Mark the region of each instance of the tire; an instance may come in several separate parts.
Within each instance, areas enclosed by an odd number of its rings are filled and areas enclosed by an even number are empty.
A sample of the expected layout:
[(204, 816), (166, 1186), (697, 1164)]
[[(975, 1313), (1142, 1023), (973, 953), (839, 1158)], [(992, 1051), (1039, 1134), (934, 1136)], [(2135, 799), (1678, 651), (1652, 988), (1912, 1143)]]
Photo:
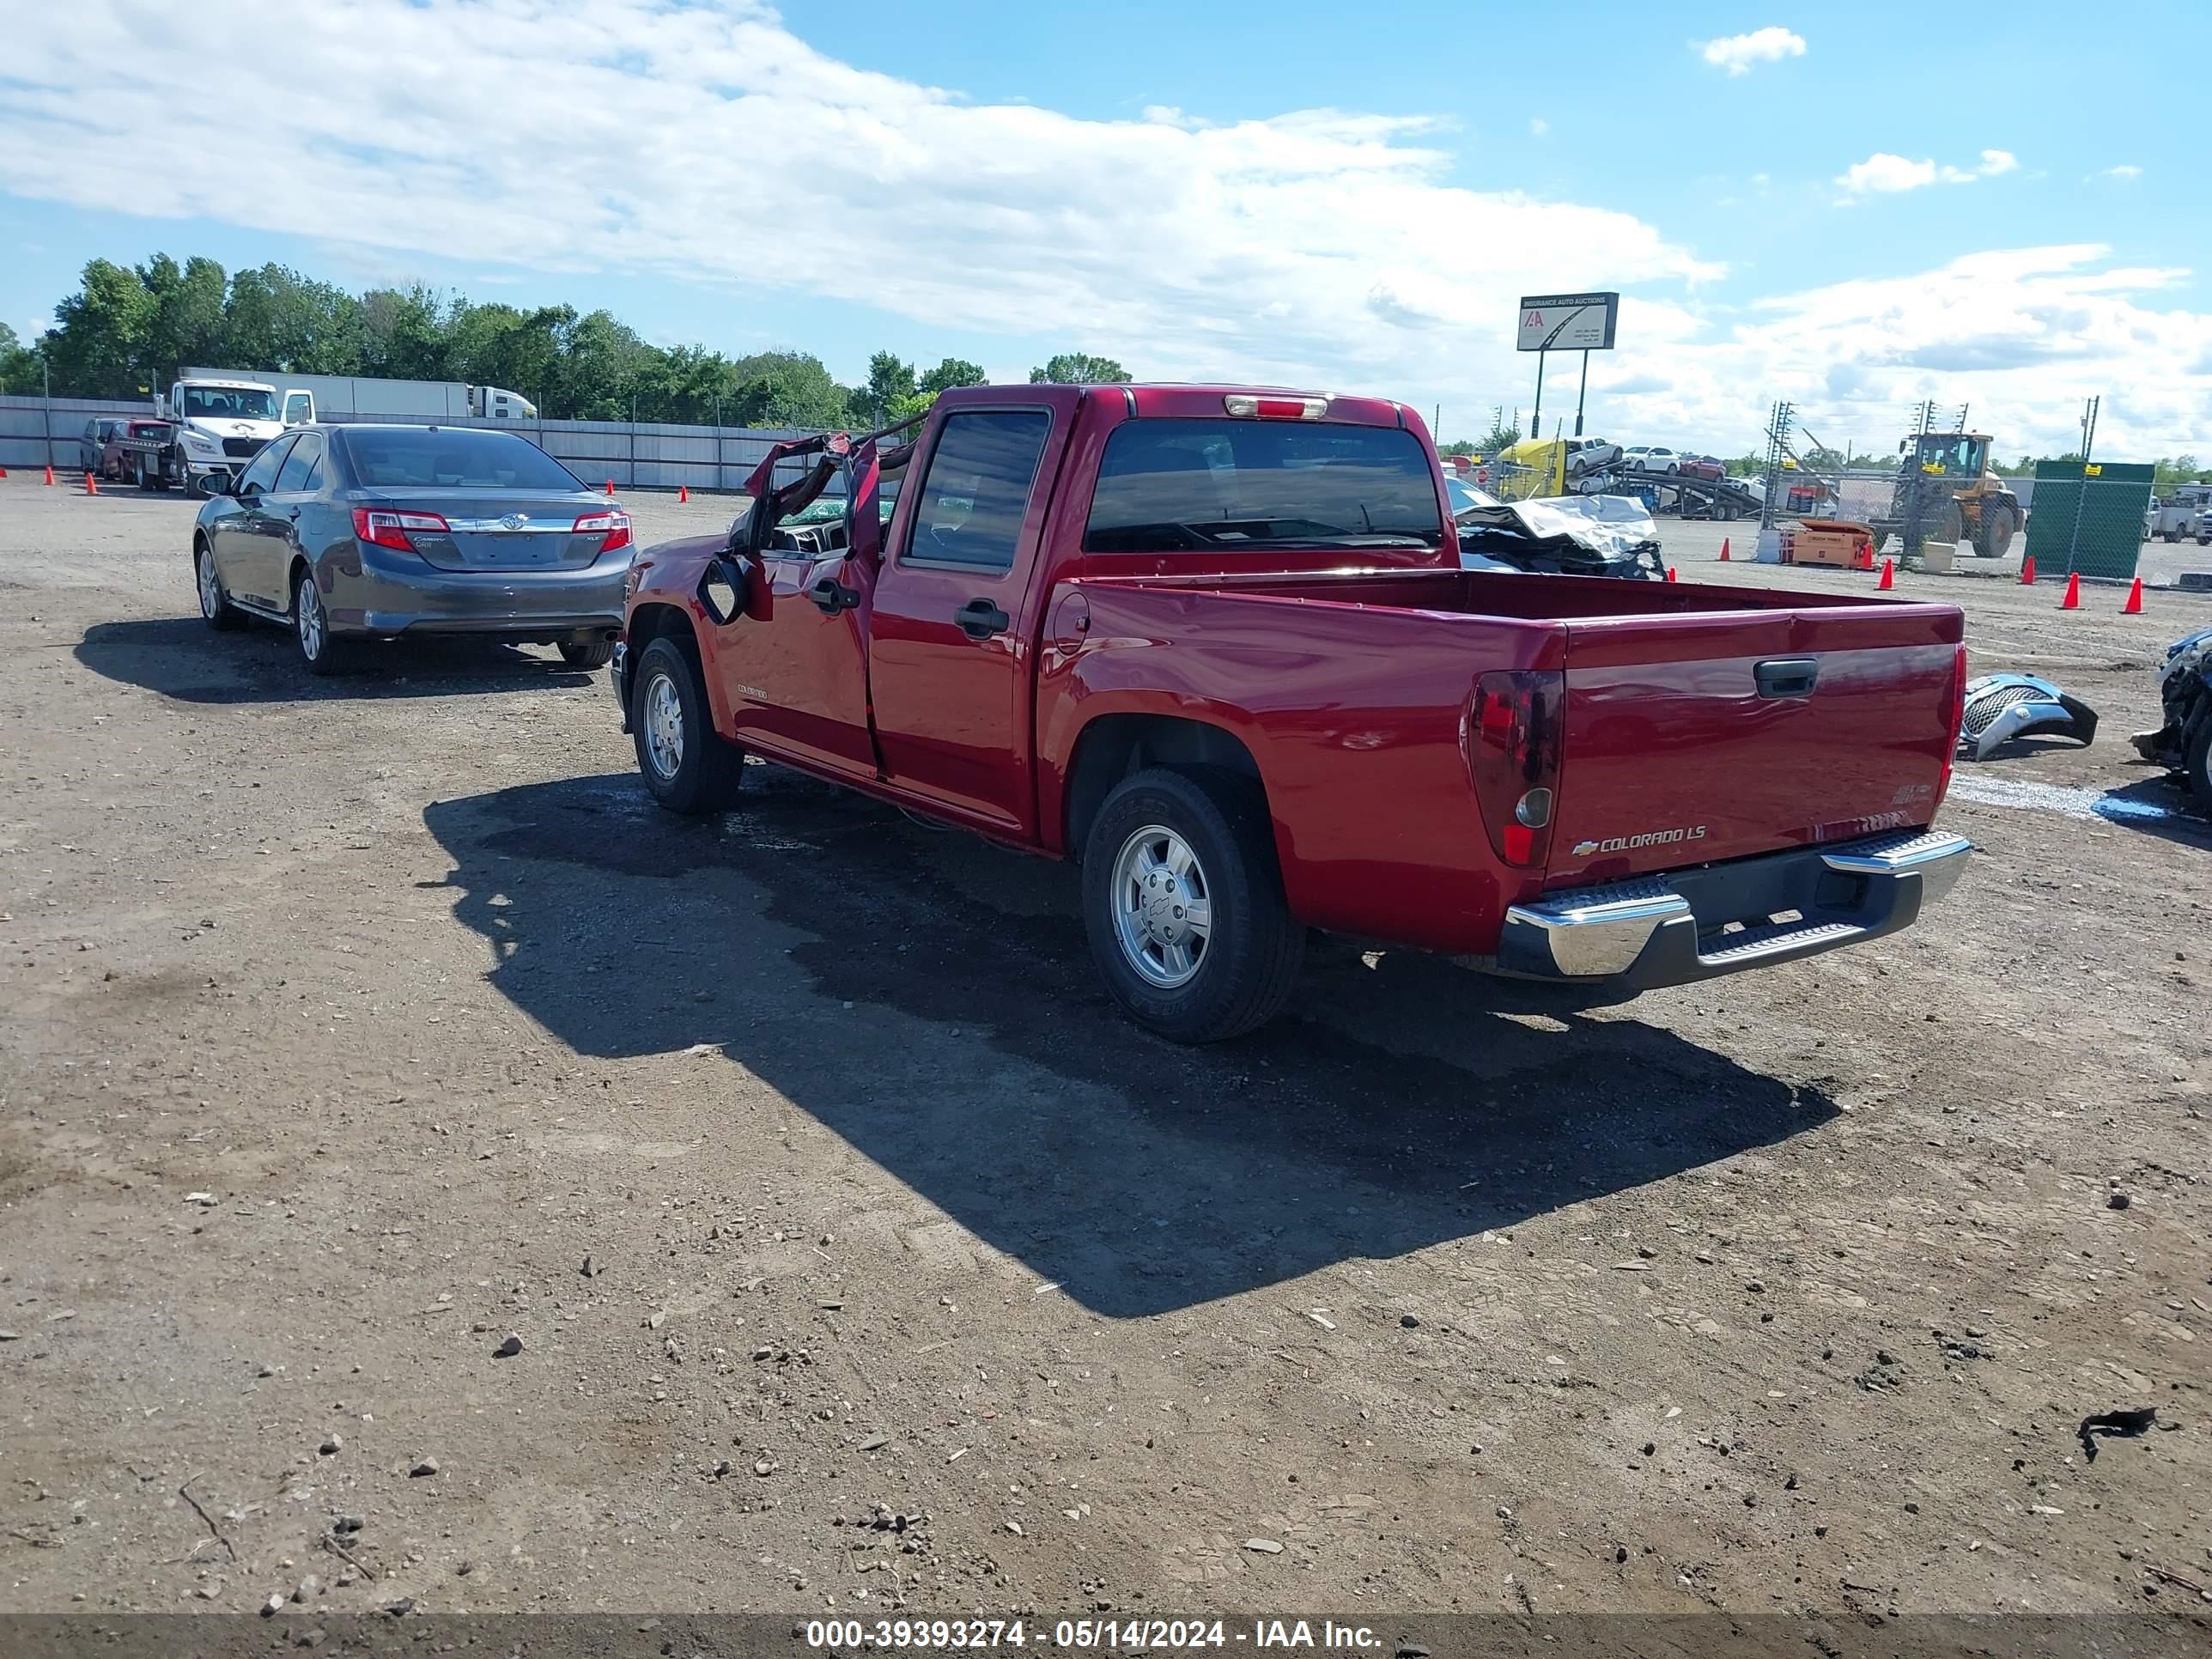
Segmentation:
[(132, 465), (132, 482), (141, 492), (150, 492), (154, 487), (148, 478), (143, 454), (134, 455)]
[(303, 564), (295, 572), (293, 584), (291, 612), (293, 638), (309, 673), (323, 678), (341, 672), (347, 659), (343, 642), (331, 636), (328, 617), (310, 569)]
[(244, 618), (228, 601), (221, 588), (210, 548), (204, 541), (196, 540), (194, 553), (195, 580), (204, 622), (211, 629), (222, 632), (240, 627)]
[(2180, 532), (2170, 530), (2162, 533), (2162, 538), (2167, 544), (2176, 544), (2182, 539)]
[[(1254, 1030), (1278, 1013), (1293, 989), (1304, 953), (1305, 931), (1288, 914), (1265, 799), (1255, 783), (1231, 773), (1150, 769), (1127, 779), (1104, 801), (1086, 837), (1082, 874), (1083, 909), (1093, 957), (1113, 998), (1133, 1020), (1164, 1038), (1186, 1044), (1222, 1041)], [(1202, 930), (1193, 928), (1188, 901), (1194, 888), (1209, 914)]]
[(1954, 544), (1963, 535), (1963, 511), (1957, 501), (1954, 499), (1942, 502), (1936, 514), (1933, 532), (1938, 540)]
[(743, 751), (716, 732), (696, 657), (676, 640), (665, 637), (650, 641), (632, 672), (632, 730), (640, 773), (655, 801), (668, 811), (687, 816), (723, 811), (735, 801), (743, 767)]
[(2190, 744), (2185, 757), (2185, 772), (2188, 786), (2199, 811), (2212, 817), (2212, 719), (2200, 721), (2195, 738)]
[(2010, 512), (2002, 507), (1993, 506), (1985, 509), (1980, 536), (1975, 544), (1978, 556), (1986, 559), (2002, 558), (2008, 550), (2015, 529)]
[(613, 642), (610, 641), (564, 641), (558, 643), (558, 651), (564, 662), (570, 666), (585, 669), (595, 669), (607, 665), (612, 659)]

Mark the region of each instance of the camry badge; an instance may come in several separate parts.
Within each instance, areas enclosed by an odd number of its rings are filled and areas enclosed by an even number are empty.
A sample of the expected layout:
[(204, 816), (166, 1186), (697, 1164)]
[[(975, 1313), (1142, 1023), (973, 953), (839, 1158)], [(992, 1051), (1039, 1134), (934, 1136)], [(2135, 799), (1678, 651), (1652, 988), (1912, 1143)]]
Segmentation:
[(503, 516), (498, 521), (502, 528), (510, 532), (521, 530), (529, 521), (529, 514), (520, 513), (512, 513)]

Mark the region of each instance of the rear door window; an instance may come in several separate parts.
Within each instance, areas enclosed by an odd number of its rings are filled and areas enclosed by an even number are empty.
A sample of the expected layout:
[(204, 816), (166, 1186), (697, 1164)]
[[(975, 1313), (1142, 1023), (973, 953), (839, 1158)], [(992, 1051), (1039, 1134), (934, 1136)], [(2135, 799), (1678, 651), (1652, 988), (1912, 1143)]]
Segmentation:
[(1427, 453), (1413, 433), (1397, 428), (1287, 421), (1137, 418), (1117, 425), (1106, 444), (1085, 533), (1084, 550), (1091, 552), (1190, 550), (1279, 544), (1439, 546), (1443, 518)]
[(1052, 416), (1042, 409), (963, 412), (948, 416), (933, 453), (905, 557), (910, 561), (1003, 571), (1011, 569)]
[(313, 477), (322, 457), (324, 442), (321, 437), (311, 433), (300, 435), (278, 472), (275, 489), (276, 493), (305, 491), (312, 488)]

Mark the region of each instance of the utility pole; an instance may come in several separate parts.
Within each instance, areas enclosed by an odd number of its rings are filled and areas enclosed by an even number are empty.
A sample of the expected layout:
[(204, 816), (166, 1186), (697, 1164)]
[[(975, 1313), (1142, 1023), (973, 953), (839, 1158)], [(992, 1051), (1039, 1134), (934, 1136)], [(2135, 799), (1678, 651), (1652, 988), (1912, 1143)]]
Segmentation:
[(1577, 420), (1574, 435), (1578, 438), (1583, 435), (1583, 413), (1587, 386), (1587, 379), (1589, 355), (1589, 349), (1585, 349), (1582, 352), (1580, 387), (1578, 391)]

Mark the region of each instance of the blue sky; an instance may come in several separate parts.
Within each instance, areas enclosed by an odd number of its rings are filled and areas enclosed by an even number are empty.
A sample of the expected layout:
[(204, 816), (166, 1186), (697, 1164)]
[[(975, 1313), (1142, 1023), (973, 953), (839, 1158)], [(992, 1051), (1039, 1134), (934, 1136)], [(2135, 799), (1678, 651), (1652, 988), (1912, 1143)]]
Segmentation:
[[(1067, 345), (1111, 352), (1140, 375), (1257, 379), (1405, 397), (1459, 434), (1532, 394), (1533, 363), (1509, 349), (1515, 295), (1542, 288), (1619, 287), (1627, 295), (1618, 350), (1593, 363), (1592, 430), (1735, 453), (1751, 447), (1771, 401), (1793, 397), (1823, 438), (1885, 443), (1916, 397), (1968, 404), (2019, 449), (2063, 446), (2084, 394), (2105, 394), (2106, 440), (2144, 454), (2212, 451), (2212, 339), (2198, 103), (2212, 6), (2147, 0), (2089, 18), (2077, 7), (1778, 6), (1376, 7), (1034, 6), (978, 0), (781, 15), (745, 0), (571, 0), (533, 21), (466, 0), (332, 0), (312, 10), (252, 0), (203, 0), (187, 21), (166, 6), (98, 0), (20, 21), (18, 64), (0, 60), (0, 318), (29, 335), (88, 258), (206, 252), (233, 267), (273, 258), (350, 286), (417, 277), (483, 299), (604, 305), (657, 341), (811, 349), (848, 380), (878, 346), (926, 362), (957, 354), (1009, 377)], [(205, 85), (210, 39), (254, 40), (256, 118), (227, 123), (203, 96), (184, 142), (163, 115), (181, 68)], [(148, 149), (222, 158), (158, 184), (117, 157)], [(1553, 363), (1545, 423), (1571, 394), (1572, 363)], [(293, 136), (240, 170), (258, 130)], [(289, 82), (332, 94), (297, 102), (273, 88)]]

